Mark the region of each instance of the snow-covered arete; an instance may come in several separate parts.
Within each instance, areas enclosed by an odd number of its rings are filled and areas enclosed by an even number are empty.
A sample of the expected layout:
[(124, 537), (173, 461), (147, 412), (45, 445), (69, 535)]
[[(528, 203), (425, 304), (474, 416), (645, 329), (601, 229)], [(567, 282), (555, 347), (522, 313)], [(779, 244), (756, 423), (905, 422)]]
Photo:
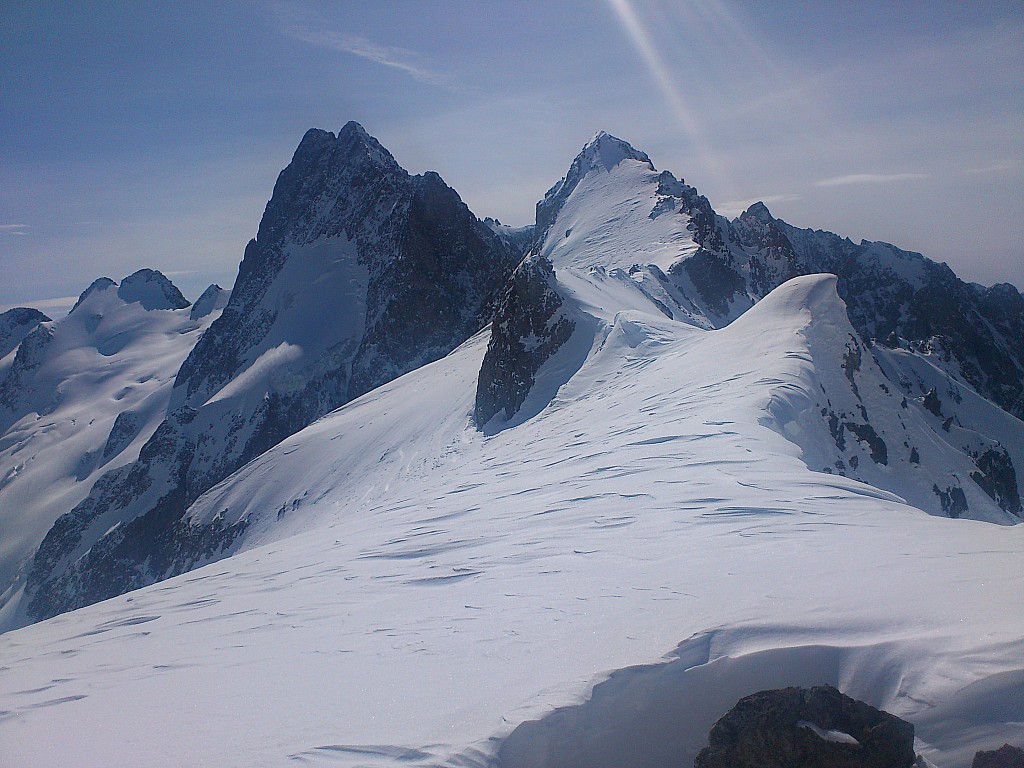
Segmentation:
[[(237, 532), (209, 566), (0, 637), (0, 752), (21, 765), (216, 765), (597, 766), (686, 765), (702, 746), (709, 726), (741, 697), (762, 688), (827, 683), (916, 724), (919, 750), (940, 768), (966, 766), (975, 750), (1024, 739), (1024, 528), (980, 521), (1013, 522), (1021, 422), (970, 389), (1013, 403), (1017, 293), (966, 286), (915, 254), (789, 227), (757, 204), (733, 223), (715, 215), (707, 201), (619, 139), (599, 133), (539, 206), (534, 251), (503, 297), (495, 323), (445, 356), (357, 398), (261, 454), (191, 503), (175, 535), (226, 527)], [(244, 364), (220, 371), (213, 357), (189, 363), (180, 397), (214, 414), (263, 390), (296, 359), (296, 335), (271, 330), (294, 304), (268, 278), (249, 297), (269, 320), (230, 348)], [(317, 236), (287, 240), (295, 246), (344, 250), (348, 239), (319, 236), (332, 208), (303, 193), (264, 222)], [(479, 424), (479, 381), (489, 347), (510, 356), (515, 406)], [(385, 152), (350, 123), (345, 148), (387, 165)], [(521, 315), (531, 307), (508, 296), (532, 297), (551, 311), (539, 323)], [(282, 175), (281, 188), (303, 191), (303, 160)], [(958, 324), (942, 326), (927, 300), (939, 296)], [(527, 236), (488, 225), (507, 244)], [(306, 141), (327, 146), (336, 138), (313, 132)], [(286, 262), (283, 251), (260, 263), (276, 269)], [(804, 274), (820, 262), (840, 275)]]
[(1017, 609), (1024, 580), (1024, 529), (927, 515), (890, 494), (854, 480), (807, 469), (775, 403), (816, 397), (815, 323), (842, 312), (833, 277), (812, 275), (788, 282), (722, 331), (705, 331), (651, 312), (619, 311), (603, 321), (585, 363), (535, 418), (488, 436), (471, 425), (476, 380), (487, 339), (479, 334), (450, 355), (361, 397), (280, 444), (201, 498), (189, 513), (197, 523), (217, 515), (251, 519), (235, 556), (182, 576), (0, 637), (0, 748), (18, 765), (282, 765), (489, 765), (502, 747), (505, 765), (567, 765), (589, 744), (612, 756), (693, 758), (709, 726), (741, 696), (765, 687), (826, 683), (917, 724), (920, 749), (941, 768), (963, 766), (975, 749), (1022, 738), (1024, 615)]

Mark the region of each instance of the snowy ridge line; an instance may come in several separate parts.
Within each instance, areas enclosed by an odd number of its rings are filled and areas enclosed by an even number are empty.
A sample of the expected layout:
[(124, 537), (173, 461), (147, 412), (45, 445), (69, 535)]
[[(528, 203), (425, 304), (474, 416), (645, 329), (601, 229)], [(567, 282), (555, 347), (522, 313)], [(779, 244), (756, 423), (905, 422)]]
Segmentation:
[[(517, 766), (628, 765), (630, 760), (683, 763), (700, 749), (710, 724), (742, 695), (764, 687), (827, 682), (916, 723), (919, 751), (941, 768), (959, 768), (976, 749), (1024, 739), (1024, 614), (1013, 610), (1024, 587), (1024, 527), (1011, 523), (1020, 421), (975, 393), (1011, 392), (995, 368), (967, 376), (965, 349), (1009, 339), (1012, 316), (981, 325), (987, 337), (935, 324), (916, 297), (928, 292), (973, 317), (996, 317), (1014, 298), (968, 290), (917, 255), (790, 228), (756, 205), (733, 223), (716, 215), (707, 200), (620, 140), (599, 133), (539, 207), (532, 278), (505, 287), (494, 324), (434, 355), (415, 345), (403, 350), (418, 367), (406, 372), (383, 353), (432, 308), (373, 293), (374, 268), (357, 258), (344, 295), (366, 298), (364, 320), (391, 318), (362, 350), (367, 371), (379, 362), (395, 377), (297, 429), (186, 504), (170, 535), (191, 544), (213, 529), (233, 531), (229, 538), (191, 553), (186, 574), (151, 550), (117, 565), (144, 582), (154, 561), (166, 580), (0, 636), (0, 750), (20, 764), (273, 766), (289, 760), (317, 765)], [(268, 334), (244, 335), (238, 371), (198, 358), (181, 369), (178, 407), (160, 427), (159, 456), (187, 456), (190, 436), (205, 436), (199, 407), (297, 391), (295, 370), (268, 369), (244, 394), (236, 376), (270, 350), (311, 349), (290, 331), (312, 335), (301, 297), (297, 252), (316, 260), (350, 251), (354, 237), (345, 226), (325, 237), (349, 185), (320, 197), (319, 175), (338, 151), (356, 158), (357, 187), (406, 183), (391, 155), (353, 123), (344, 139), (314, 130), (302, 142), (242, 266), (249, 280), (225, 309), (220, 329), (247, 318)], [(486, 359), (493, 351), (514, 392), (485, 422), (478, 412)], [(509, 246), (516, 234), (466, 218), (471, 236)], [(127, 527), (99, 514), (94, 527), (108, 547)], [(455, 193), (427, 174), (418, 184), (461, 211)], [(175, 465), (161, 460), (147, 477), (164, 482)], [(210, 350), (233, 335), (211, 330), (203, 340)], [(362, 363), (347, 359), (337, 370), (348, 382)], [(370, 210), (403, 217), (411, 205)], [(248, 302), (263, 314), (230, 314)], [(199, 454), (217, 456), (215, 440)]]
[[(538, 719), (567, 738), (573, 731), (548, 713), (582, 702), (606, 680), (632, 679), (608, 671), (660, 663), (682, 636), (711, 637), (683, 650), (698, 656), (626, 689), (650, 693), (682, 673), (734, 680), (738, 693), (753, 690), (770, 670), (805, 668), (917, 723), (976, 717), (975, 684), (1007, 700), (1018, 700), (1022, 617), (1006, 611), (1021, 587), (1021, 529), (932, 517), (852, 478), (809, 471), (797, 446), (762, 421), (776, 391), (806, 382), (808, 320), (837, 302), (830, 277), (800, 278), (749, 316), (763, 332), (752, 340), (741, 325), (710, 332), (637, 310), (615, 312), (584, 364), (533, 419), (488, 436), (468, 421), (487, 337), (479, 335), (447, 357), (367, 394), (287, 440), (194, 504), (191, 514), (250, 519), (238, 554), (190, 574), (0, 638), (1, 663), (16, 671), (10, 690), (33, 690), (37, 676), (109, 680), (110, 699), (91, 693), (91, 706), (103, 709), (156, 674), (176, 692), (145, 715), (193, 731), (185, 701), (207, 713), (260, 693), (279, 703), (273, 710), (232, 708), (233, 732), (246, 734), (244, 744), (220, 732), (188, 745), (158, 743), (176, 761), (203, 758), (261, 765), (297, 754), (314, 764), (365, 765), (370, 757), (347, 747), (386, 744), (372, 759), (396, 766), (417, 750), (413, 765), (488, 765), (521, 722)], [(923, 749), (941, 767), (990, 738), (1015, 738), (1018, 731), (999, 711), (970, 732), (950, 733), (938, 724)], [(37, 710), (19, 709), (19, 728), (67, 728), (69, 743), (111, 753), (72, 725), (83, 704), (69, 703)], [(505, 752), (546, 739), (525, 725)], [(78, 650), (54, 668), (38, 648)], [(120, 673), (103, 672), (107, 648), (118, 648)], [(598, 696), (619, 719), (624, 698)], [(26, 643), (27, 654), (4, 647), (5, 638)], [(216, 680), (197, 694), (190, 679)], [(114, 645), (88, 641), (118, 632)], [(70, 683), (60, 696), (83, 695)], [(677, 706), (701, 707), (697, 696)], [(678, 749), (700, 749), (692, 738)]]

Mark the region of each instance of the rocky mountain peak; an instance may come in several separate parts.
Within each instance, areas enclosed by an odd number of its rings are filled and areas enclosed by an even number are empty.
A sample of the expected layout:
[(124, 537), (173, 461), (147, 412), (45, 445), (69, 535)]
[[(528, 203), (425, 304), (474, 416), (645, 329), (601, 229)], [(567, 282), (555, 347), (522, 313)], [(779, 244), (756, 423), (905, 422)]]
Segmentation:
[(72, 314), (88, 297), (112, 287), (116, 287), (117, 283), (111, 279), (106, 277), (100, 277), (92, 282), (80, 295), (74, 306), (72, 307), (71, 312)]
[(145, 310), (180, 309), (190, 306), (190, 304), (168, 278), (156, 270), (144, 268), (124, 278), (119, 285), (117, 293), (120, 298), (127, 303), (139, 302)]
[[(311, 129), (303, 137), (288, 167), (280, 174), (255, 239), (248, 244), (229, 300), (179, 367), (164, 419), (140, 450), (138, 460), (101, 476), (87, 498), (66, 514), (41, 543), (28, 592), (28, 614), (36, 618), (110, 596), (190, 567), (227, 545), (245, 526), (191, 529), (181, 521), (188, 504), (240, 466), (349, 400), (451, 351), (485, 325), (519, 254), (476, 217), (436, 172), (411, 177), (378, 142), (356, 123), (347, 123), (338, 134)], [(196, 317), (225, 300), (224, 292), (213, 286), (197, 301)], [(112, 518), (123, 524), (111, 529)]]
[(349, 122), (337, 134), (319, 129), (309, 129), (300, 142), (289, 165), (279, 175), (259, 228), (256, 241), (268, 245), (288, 235), (300, 242), (310, 242), (323, 233), (331, 218), (331, 211), (338, 207), (338, 200), (348, 190), (380, 191), (384, 193), (405, 182), (409, 175), (385, 148), (357, 123)]
[(766, 205), (762, 202), (758, 201), (747, 208), (739, 217), (742, 220), (754, 220), (766, 223), (770, 221), (774, 221), (774, 218)]
[(584, 147), (572, 163), (566, 176), (551, 188), (537, 205), (536, 212), (536, 242), (541, 243), (565, 201), (588, 174), (595, 173), (609, 173), (623, 162), (630, 161), (641, 163), (652, 173), (656, 170), (649, 157), (625, 141), (600, 130)]
[(30, 333), (43, 322), (49, 322), (50, 318), (38, 310), (31, 308), (17, 307), (0, 313), (0, 358), (4, 357), (9, 353)]
[(653, 164), (647, 154), (635, 148), (627, 142), (602, 130), (597, 133), (583, 149), (577, 158), (581, 165), (591, 169), (597, 168), (609, 171), (624, 160), (634, 160), (648, 164), (654, 170)]
[(222, 288), (217, 284), (210, 284), (203, 292), (193, 305), (190, 314), (191, 320), (196, 320), (209, 315), (214, 311), (224, 308), (229, 300), (230, 292)]

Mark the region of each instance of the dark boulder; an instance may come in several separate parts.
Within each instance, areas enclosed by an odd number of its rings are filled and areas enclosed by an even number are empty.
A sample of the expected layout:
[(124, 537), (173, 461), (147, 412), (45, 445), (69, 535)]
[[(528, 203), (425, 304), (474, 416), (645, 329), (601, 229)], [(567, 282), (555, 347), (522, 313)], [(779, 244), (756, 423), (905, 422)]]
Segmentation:
[(695, 768), (871, 768), (911, 768), (915, 762), (913, 725), (843, 694), (833, 687), (825, 685), (808, 689), (794, 687), (759, 692), (742, 699), (714, 725), (709, 733), (709, 745), (696, 757)]

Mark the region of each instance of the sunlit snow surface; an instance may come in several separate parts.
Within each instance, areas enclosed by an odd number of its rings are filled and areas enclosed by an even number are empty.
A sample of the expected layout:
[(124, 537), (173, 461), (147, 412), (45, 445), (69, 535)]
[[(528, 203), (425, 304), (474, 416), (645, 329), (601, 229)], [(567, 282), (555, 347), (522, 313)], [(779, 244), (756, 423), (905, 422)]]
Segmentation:
[[(143, 278), (129, 283), (126, 300), (112, 281), (97, 281), (68, 316), (48, 324), (53, 340), (41, 350), (38, 368), (16, 385), (15, 410), (0, 408), (0, 627), (6, 627), (34, 553), (55, 520), (84, 499), (99, 476), (138, 458), (140, 449), (165, 416), (177, 370), (203, 332), (220, 313), (228, 292), (208, 292), (209, 310), (193, 318), (189, 309), (145, 309), (139, 300), (160, 308), (163, 286)], [(0, 382), (17, 355), (13, 351), (0, 362)], [(118, 435), (114, 424), (128, 425)]]
[(706, 331), (637, 310), (613, 313), (599, 325), (588, 360), (534, 419), (485, 437), (469, 421), (486, 334), (478, 335), (446, 358), (375, 390), (289, 439), (204, 496), (192, 509), (194, 519), (250, 517), (241, 553), (183, 576), (0, 637), (0, 756), (11, 766), (487, 765), (501, 757), (504, 765), (658, 765), (693, 759), (710, 725), (741, 696), (769, 686), (827, 683), (916, 723), (920, 750), (941, 768), (967, 766), (974, 751), (1024, 739), (1024, 528), (929, 516), (891, 495), (850, 479), (810, 471), (769, 406), (817, 383), (807, 337), (817, 315), (836, 311), (834, 279), (814, 275), (787, 283), (723, 331)]

